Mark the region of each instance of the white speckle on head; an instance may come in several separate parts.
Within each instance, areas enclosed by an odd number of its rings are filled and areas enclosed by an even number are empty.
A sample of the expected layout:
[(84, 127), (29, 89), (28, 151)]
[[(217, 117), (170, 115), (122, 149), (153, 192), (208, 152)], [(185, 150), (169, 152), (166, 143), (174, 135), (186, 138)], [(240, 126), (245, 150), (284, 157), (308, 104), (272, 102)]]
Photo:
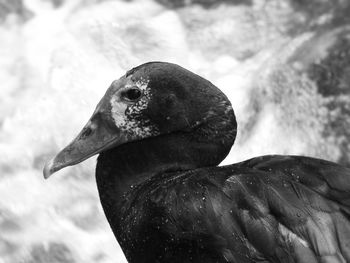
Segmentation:
[(142, 117), (142, 113), (144, 109), (146, 109), (151, 98), (151, 94), (150, 89), (148, 86), (149, 80), (141, 78), (135, 82), (129, 79), (127, 84), (123, 88), (138, 87), (143, 93), (142, 98), (134, 104), (129, 104), (121, 100), (120, 96), (116, 95), (112, 96), (110, 101), (111, 107), (111, 113), (116, 126), (122, 130), (127, 132), (137, 139), (142, 138), (158, 135), (159, 134), (157, 128), (148, 120)]
[(134, 83), (134, 86), (137, 86), (143, 93), (143, 95), (141, 99), (135, 104), (130, 107), (129, 106), (128, 112), (131, 114), (137, 114), (141, 113), (142, 110), (146, 109), (151, 98), (151, 94), (150, 89), (148, 86), (149, 81), (147, 80), (141, 79)]
[(124, 124), (125, 126), (126, 118), (125, 112), (126, 110), (128, 105), (127, 104), (122, 102), (118, 96), (112, 96), (111, 101), (110, 99), (111, 109), (111, 113), (114, 121), (117, 127), (122, 127)]
[(145, 91), (148, 89), (149, 90), (148, 86), (149, 80), (143, 79), (145, 78), (140, 78), (140, 80), (136, 81), (135, 84), (140, 90)]

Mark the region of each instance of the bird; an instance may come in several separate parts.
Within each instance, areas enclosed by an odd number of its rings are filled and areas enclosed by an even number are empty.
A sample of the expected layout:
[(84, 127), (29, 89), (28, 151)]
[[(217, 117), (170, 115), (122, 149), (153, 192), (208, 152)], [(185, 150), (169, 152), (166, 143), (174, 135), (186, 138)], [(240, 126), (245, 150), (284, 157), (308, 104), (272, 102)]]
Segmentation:
[(130, 70), (123, 76), (112, 82), (87, 123), (75, 139), (46, 163), (43, 172), (45, 178), (65, 167), (77, 164), (99, 153), (96, 166), (96, 179), (100, 200), (107, 220), (128, 262), (136, 263), (163, 262), (181, 263), (192, 262), (211, 263), (218, 262), (250, 263), (254, 262), (337, 263), (350, 262), (350, 169), (330, 161), (309, 157), (293, 155), (264, 155), (230, 165), (218, 166), (228, 154), (236, 138), (237, 124), (231, 103), (222, 91), (206, 79), (176, 64), (155, 61), (142, 64)]

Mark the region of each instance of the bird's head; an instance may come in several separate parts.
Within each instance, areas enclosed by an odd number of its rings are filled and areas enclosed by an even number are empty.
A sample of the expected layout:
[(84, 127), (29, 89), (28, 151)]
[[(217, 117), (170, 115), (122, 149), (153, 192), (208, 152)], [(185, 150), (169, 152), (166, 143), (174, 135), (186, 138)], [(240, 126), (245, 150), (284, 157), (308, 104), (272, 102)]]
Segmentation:
[(173, 133), (192, 133), (196, 131), (199, 136), (193, 135), (193, 140), (211, 140), (220, 147), (226, 147), (224, 156), (219, 158), (224, 158), (233, 144), (236, 133), (236, 120), (230, 102), (222, 92), (210, 82), (195, 74), (177, 65), (163, 62), (150, 62), (132, 69), (119, 79), (112, 83), (99, 103), (87, 124), (73, 141), (44, 166), (44, 177), (48, 178), (53, 173), (67, 166), (75, 165), (94, 155), (124, 144)]

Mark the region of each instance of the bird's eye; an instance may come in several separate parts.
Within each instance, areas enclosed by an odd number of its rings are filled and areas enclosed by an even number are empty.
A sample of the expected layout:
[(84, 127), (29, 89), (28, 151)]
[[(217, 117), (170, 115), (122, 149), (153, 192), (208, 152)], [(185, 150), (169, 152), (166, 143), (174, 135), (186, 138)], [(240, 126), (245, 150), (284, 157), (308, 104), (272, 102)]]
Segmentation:
[(126, 90), (122, 93), (122, 97), (126, 99), (126, 100), (133, 101), (134, 101), (140, 98), (142, 94), (141, 90), (137, 88), (131, 88)]

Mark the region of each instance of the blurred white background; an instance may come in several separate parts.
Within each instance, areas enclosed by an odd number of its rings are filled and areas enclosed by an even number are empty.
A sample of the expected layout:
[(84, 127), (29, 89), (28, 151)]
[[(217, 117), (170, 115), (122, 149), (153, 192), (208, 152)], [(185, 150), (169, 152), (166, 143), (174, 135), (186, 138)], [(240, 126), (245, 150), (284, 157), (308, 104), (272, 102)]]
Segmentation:
[(208, 79), (224, 91), (232, 102), (239, 124), (236, 143), (224, 164), (235, 162), (258, 155), (275, 153), (308, 155), (337, 161), (345, 165), (350, 165), (350, 16), (350, 4), (348, 0), (153, 0), (109, 0), (0, 0), (0, 223), (0, 263), (71, 263), (75, 262), (96, 263), (126, 262), (103, 214), (96, 188), (94, 175), (95, 157), (74, 167), (62, 170), (47, 181), (43, 180), (42, 169), (45, 161), (74, 138), (87, 120), (110, 83), (124, 74), (126, 70), (148, 61), (166, 61), (176, 63)]

